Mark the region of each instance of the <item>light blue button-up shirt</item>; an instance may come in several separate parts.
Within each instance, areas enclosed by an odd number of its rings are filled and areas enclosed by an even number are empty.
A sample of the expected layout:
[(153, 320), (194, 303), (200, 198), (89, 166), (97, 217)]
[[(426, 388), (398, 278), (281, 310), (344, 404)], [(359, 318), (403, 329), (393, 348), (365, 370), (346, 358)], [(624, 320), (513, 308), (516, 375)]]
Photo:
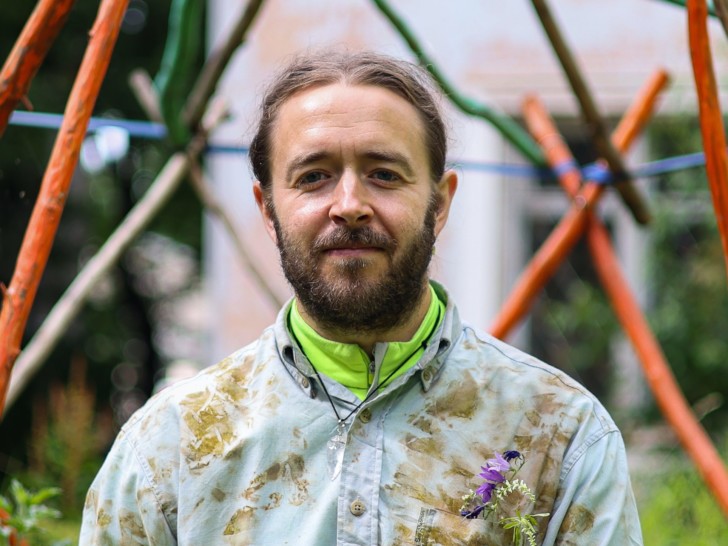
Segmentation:
[[(481, 466), (497, 452), (515, 449), (525, 454), (526, 462), (519, 474), (537, 496), (531, 512), (551, 514), (539, 521), (538, 543), (546, 545), (633, 545), (642, 543), (621, 435), (600, 403), (584, 388), (559, 371), (463, 323), (450, 302), (446, 316), (418, 364), (364, 404), (347, 420), (341, 472), (332, 480), (327, 455), (338, 421), (311, 365), (287, 333), (284, 310), (256, 342), (189, 380), (172, 385), (155, 396), (125, 424), (87, 496), (80, 545), (132, 544), (167, 545), (292, 545), (296, 546), (510, 544), (511, 534), (492, 520), (464, 519), (459, 513), (463, 496), (480, 484)], [(343, 415), (362, 402), (344, 387), (324, 377), (329, 394)], [(442, 287), (435, 286), (444, 301), (448, 299)]]

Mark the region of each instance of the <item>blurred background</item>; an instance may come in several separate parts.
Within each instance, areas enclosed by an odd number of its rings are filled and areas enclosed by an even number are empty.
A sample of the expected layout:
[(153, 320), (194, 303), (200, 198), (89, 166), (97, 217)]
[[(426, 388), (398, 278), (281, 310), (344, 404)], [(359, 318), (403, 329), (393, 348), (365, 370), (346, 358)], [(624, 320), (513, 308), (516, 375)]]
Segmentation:
[[(207, 214), (189, 184), (183, 184), (159, 215), (100, 284), (37, 374), (7, 409), (0, 426), (0, 492), (8, 494), (12, 477), (33, 489), (60, 486), (63, 519), (46, 522), (33, 544), (75, 541), (85, 492), (120, 426), (156, 389), (209, 365), (252, 340), (273, 320), (278, 309), (253, 278), (217, 218)], [(560, 0), (552, 8), (609, 125), (614, 127), (652, 71), (665, 67), (673, 78), (648, 128), (625, 159), (636, 174), (653, 162), (673, 158), (674, 170), (638, 177), (635, 183), (648, 202), (654, 221), (641, 228), (611, 191), (600, 207), (625, 273), (686, 396), (723, 455), (727, 455), (726, 427), (728, 384), (728, 298), (722, 254), (703, 166), (680, 158), (702, 150), (683, 7), (659, 0), (613, 0), (609, 3)], [(573, 376), (595, 393), (615, 417), (625, 436), (647, 544), (717, 544), (728, 539), (728, 524), (658, 412), (636, 359), (599, 284), (586, 246), (580, 243), (547, 286), (528, 318), (507, 340)], [(493, 127), (444, 103), (451, 124), (451, 163), (460, 173), (460, 187), (448, 227), (438, 243), (432, 275), (447, 285), (467, 321), (487, 330), (520, 273), (570, 205), (554, 180), (534, 175), (527, 160)], [(416, 59), (400, 35), (370, 0), (266, 0), (217, 89), (232, 115), (214, 134), (202, 163), (216, 195), (225, 202), (248, 250), (279, 301), (289, 296), (274, 250), (257, 216), (245, 152), (261, 90), (275, 68), (297, 50), (327, 46), (369, 48), (411, 60)], [(540, 96), (581, 165), (597, 159), (573, 96), (530, 2), (392, 0), (391, 7), (402, 17), (435, 64), (459, 92), (521, 122), (521, 102), (528, 92)], [(169, 141), (135, 136), (114, 129), (89, 134), (26, 332), (28, 341), (71, 281), (151, 185), (176, 146)], [(0, 141), (0, 282), (8, 284), (55, 136), (55, 130), (13, 124)], [(148, 120), (127, 82), (133, 69), (159, 73), (169, 29), (171, 0), (131, 0), (94, 116), (120, 120)], [(98, 9), (98, 2), (79, 0), (34, 81), (28, 96), (36, 113), (62, 113)], [(188, 60), (191, 79), (243, 9), (240, 0), (209, 0), (195, 25), (199, 46)], [(0, 57), (6, 58), (34, 6), (31, 1), (4, 4), (0, 21)], [(710, 26), (719, 83), (728, 71), (728, 39), (716, 20)]]

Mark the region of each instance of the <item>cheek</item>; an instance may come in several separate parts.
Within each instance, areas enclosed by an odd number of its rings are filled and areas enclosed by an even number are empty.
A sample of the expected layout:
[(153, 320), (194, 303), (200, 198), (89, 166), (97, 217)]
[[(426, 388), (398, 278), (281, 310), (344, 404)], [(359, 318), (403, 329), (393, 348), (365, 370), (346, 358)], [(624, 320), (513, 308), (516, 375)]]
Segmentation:
[(386, 229), (391, 234), (399, 239), (412, 237), (415, 233), (420, 231), (425, 221), (425, 216), (428, 206), (428, 201), (424, 199), (416, 200), (413, 199), (398, 203), (392, 202), (382, 204), (379, 208), (379, 215)]
[(284, 210), (278, 210), (278, 215), (279, 221), (283, 230), (290, 238), (301, 241), (310, 241), (323, 232), (326, 228), (328, 217), (321, 209), (308, 204), (300, 203)]

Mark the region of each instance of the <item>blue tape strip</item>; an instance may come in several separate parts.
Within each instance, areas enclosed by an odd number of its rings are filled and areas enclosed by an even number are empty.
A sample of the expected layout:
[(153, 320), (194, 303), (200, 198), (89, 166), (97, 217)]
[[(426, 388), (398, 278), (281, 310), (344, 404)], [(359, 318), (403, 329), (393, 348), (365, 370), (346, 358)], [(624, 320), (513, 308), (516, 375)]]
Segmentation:
[[(498, 163), (478, 162), (463, 160), (452, 160), (450, 164), (465, 171), (487, 172), (520, 177), (553, 177), (580, 167), (573, 161), (564, 162), (552, 170), (526, 165)], [(706, 162), (703, 152), (698, 152), (649, 162), (631, 169), (631, 173), (634, 178), (647, 178), (682, 170), (703, 166)], [(99, 127), (112, 126), (124, 128), (132, 137), (157, 140), (165, 138), (167, 134), (166, 128), (163, 124), (151, 122), (92, 117), (89, 123), (89, 132), (95, 132)], [(16, 111), (11, 114), (9, 122), (13, 125), (53, 129), (58, 129), (62, 122), (63, 116), (59, 114), (42, 113), (22, 111)], [(607, 168), (602, 163), (592, 163), (581, 168), (582, 178), (594, 181), (600, 184), (608, 184), (613, 182), (613, 178)], [(210, 145), (206, 150), (211, 153), (248, 154), (249, 148), (244, 146), (222, 145)]]
[(568, 173), (574, 171), (579, 171), (580, 169), (579, 165), (573, 159), (562, 162), (553, 167), (553, 172), (556, 176), (560, 176)]
[(593, 163), (585, 166), (582, 170), (582, 176), (585, 180), (589, 180), (599, 184), (610, 184), (613, 180), (611, 173), (605, 165), (601, 163)]

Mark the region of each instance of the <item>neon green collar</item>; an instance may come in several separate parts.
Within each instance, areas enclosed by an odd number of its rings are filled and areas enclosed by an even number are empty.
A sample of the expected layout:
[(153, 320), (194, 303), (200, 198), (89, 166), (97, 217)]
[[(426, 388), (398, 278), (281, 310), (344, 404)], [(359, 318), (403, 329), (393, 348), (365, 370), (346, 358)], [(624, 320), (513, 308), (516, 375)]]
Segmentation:
[(431, 301), (427, 313), (417, 331), (408, 342), (388, 342), (380, 364), (376, 359), (372, 363), (366, 353), (358, 345), (335, 342), (322, 337), (303, 319), (298, 310), (296, 301), (290, 306), (288, 316), (289, 327), (293, 336), (298, 342), (302, 350), (317, 371), (340, 383), (362, 400), (365, 398), (373, 382), (385, 381), (389, 382), (409, 370), (419, 359), (429, 338), (441, 323), (445, 313), (445, 306), (430, 284)]

